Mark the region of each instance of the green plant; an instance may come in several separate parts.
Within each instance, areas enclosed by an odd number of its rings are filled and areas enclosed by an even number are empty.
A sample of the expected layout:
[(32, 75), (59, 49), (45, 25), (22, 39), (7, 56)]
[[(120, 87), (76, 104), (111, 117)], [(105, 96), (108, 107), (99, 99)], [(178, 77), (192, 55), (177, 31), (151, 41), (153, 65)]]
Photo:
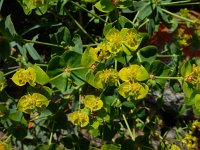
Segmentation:
[[(5, 15), (6, 9), (6, 1), (2, 0), (0, 4), (2, 15), (0, 22), (0, 134), (4, 135), (0, 139), (0, 149), (89, 149), (116, 150), (121, 149), (125, 150), (134, 149), (181, 149), (185, 147), (189, 149), (197, 149), (199, 145), (199, 122), (196, 116), (200, 116), (200, 79), (199, 42), (200, 36), (199, 32), (200, 16), (198, 12), (191, 10), (200, 4), (200, 2), (193, 0), (176, 1), (168, 0), (141, 0), (137, 1), (125, 0), (83, 0), (79, 1), (63, 0), (16, 0), (16, 4), (27, 19), (23, 20), (29, 25), (25, 29), (17, 27), (14, 20), (15, 14)], [(175, 106), (172, 120), (164, 120), (171, 114), (165, 110), (167, 93), (171, 90), (175, 95), (183, 92), (184, 96)], [(178, 129), (170, 140), (167, 135), (174, 128)], [(174, 12), (169, 11), (171, 6), (176, 8)], [(192, 115), (186, 114), (189, 110)], [(174, 107), (172, 102), (170, 107)]]

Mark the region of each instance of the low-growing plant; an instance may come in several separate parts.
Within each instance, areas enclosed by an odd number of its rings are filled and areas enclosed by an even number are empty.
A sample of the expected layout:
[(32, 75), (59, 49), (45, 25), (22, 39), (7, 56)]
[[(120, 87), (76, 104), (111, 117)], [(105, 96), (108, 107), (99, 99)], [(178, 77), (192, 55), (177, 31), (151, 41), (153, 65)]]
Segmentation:
[[(107, 150), (138, 150), (142, 149), (180, 150), (184, 149), (193, 150), (199, 149), (200, 119), (200, 63), (199, 59), (200, 53), (200, 13), (194, 9), (199, 9), (199, 0), (185, 0), (181, 1), (165, 0), (82, 0), (78, 1), (66, 0), (15, 0), (11, 12), (7, 10), (11, 2), (3, 0), (0, 3), (1, 16), (0, 21), (0, 149), (4, 150), (15, 149), (33, 149), (37, 150), (48, 149), (55, 149), (94, 150), (98, 149)], [(24, 19), (14, 13), (14, 6), (23, 15)]]

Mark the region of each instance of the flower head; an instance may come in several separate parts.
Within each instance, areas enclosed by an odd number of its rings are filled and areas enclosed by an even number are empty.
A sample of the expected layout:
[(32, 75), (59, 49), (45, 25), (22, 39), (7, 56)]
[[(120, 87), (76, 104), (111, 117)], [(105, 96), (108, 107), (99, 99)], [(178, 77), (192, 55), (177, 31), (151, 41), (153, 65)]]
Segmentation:
[(116, 81), (117, 82), (119, 78), (118, 77), (118, 72), (116, 70), (112, 69), (105, 69), (105, 70), (97, 72), (95, 76), (95, 79), (94, 80), (97, 86), (97, 87), (102, 88), (106, 85), (111, 85), (111, 86), (115, 85)]
[(89, 122), (89, 118), (87, 114), (88, 113), (86, 113), (83, 111), (79, 110), (74, 112), (69, 114), (69, 119), (74, 125), (78, 125), (82, 127), (83, 127), (87, 126)]
[(15, 84), (19, 86), (23, 86), (24, 85), (28, 82), (29, 84), (34, 86), (35, 84), (36, 78), (36, 74), (34, 69), (30, 67), (27, 69), (21, 69), (16, 72), (11, 79), (12, 79), (12, 80)]
[(148, 93), (149, 88), (148, 87), (146, 84), (142, 84), (137, 82), (126, 82), (122, 83), (119, 87), (119, 94), (123, 96), (124, 98), (128, 98), (128, 100), (135, 99), (133, 100), (138, 100), (144, 98)]
[(149, 76), (148, 72), (146, 70), (143, 66), (135, 65), (131, 65), (131, 66), (123, 68), (119, 71), (119, 76), (121, 80), (126, 82), (131, 81), (142, 81), (146, 80)]
[(86, 95), (84, 101), (84, 103), (85, 107), (89, 108), (91, 111), (95, 111), (100, 110), (103, 106), (103, 104), (102, 100), (97, 97), (96, 97), (93, 95)]
[(20, 98), (18, 103), (17, 106), (18, 110), (25, 113), (30, 114), (36, 110), (41, 111), (48, 106), (49, 102), (49, 101), (46, 97), (41, 94), (37, 93), (35, 93), (31, 94), (25, 95)]

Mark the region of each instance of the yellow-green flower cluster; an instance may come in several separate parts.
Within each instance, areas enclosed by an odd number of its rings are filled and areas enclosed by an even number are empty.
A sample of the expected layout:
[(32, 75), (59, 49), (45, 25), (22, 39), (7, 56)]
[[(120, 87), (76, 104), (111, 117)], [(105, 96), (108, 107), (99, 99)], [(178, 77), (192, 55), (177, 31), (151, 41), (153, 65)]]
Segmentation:
[(197, 130), (200, 131), (200, 122), (197, 120), (196, 120), (192, 123), (192, 127), (193, 131)]
[(182, 139), (182, 144), (183, 142), (186, 146), (188, 150), (196, 150), (198, 146), (198, 142), (196, 137), (191, 134), (186, 134), (183, 140)]
[(95, 77), (94, 81), (97, 87), (102, 88), (106, 87), (105, 86), (105, 85), (109, 85), (112, 86), (116, 84), (119, 80), (118, 73), (115, 69), (106, 69), (102, 71), (98, 71), (95, 75)]
[(119, 78), (123, 81), (124, 81), (119, 87), (119, 94), (125, 98), (127, 98), (128, 100), (135, 99), (133, 100), (138, 100), (144, 98), (148, 93), (149, 88), (148, 87), (146, 84), (140, 82), (149, 78), (149, 74), (148, 73), (144, 67), (137, 65), (131, 65), (131, 66), (123, 68), (119, 71)]
[(85, 107), (90, 109), (92, 112), (95, 111), (99, 110), (103, 107), (103, 103), (101, 99), (97, 97), (96, 97), (93, 95), (86, 95), (84, 101), (84, 105)]
[[(182, 8), (184, 9), (180, 9), (180, 15), (185, 18), (189, 18), (195, 22), (198, 23), (200, 22), (199, 17), (196, 16), (191, 14), (190, 12), (191, 11), (186, 8)], [(189, 22), (186, 23), (189, 24)]]
[(120, 31), (117, 29), (113, 28), (109, 30), (105, 36), (105, 39), (99, 44), (98, 44), (96, 48), (90, 48), (89, 50), (89, 54), (93, 59), (94, 60), (98, 62), (109, 58), (113, 56), (115, 56), (120, 52), (124, 51), (127, 55), (131, 55), (132, 53), (136, 51), (140, 44), (142, 40), (142, 36), (134, 29), (133, 28), (129, 29), (128, 28), (124, 28)]
[(17, 106), (18, 110), (25, 113), (30, 114), (37, 110), (37, 111), (41, 111), (48, 106), (49, 102), (49, 100), (43, 95), (39, 93), (32, 93), (34, 94), (29, 94), (25, 95), (20, 98), (18, 103)]
[(76, 111), (72, 113), (69, 114), (69, 118), (71, 122), (75, 125), (79, 125), (80, 127), (84, 127), (88, 125), (89, 123), (89, 117), (87, 113), (83, 111), (79, 110), (77, 111)]
[(192, 71), (189, 75), (185, 77), (185, 80), (193, 84), (200, 84), (200, 66), (193, 65), (192, 67)]
[(183, 28), (179, 28), (177, 32), (177, 41), (180, 47), (186, 47), (190, 45), (190, 41), (192, 37), (190, 34), (185, 33), (185, 30)]
[(0, 150), (12, 150), (12, 147), (6, 143), (5, 142), (1, 142), (0, 140)]
[[(89, 123), (89, 116), (90, 114), (99, 110), (103, 107), (103, 101), (99, 98), (93, 95), (86, 95), (83, 103), (84, 104), (84, 108), (82, 109), (80, 109), (74, 112), (70, 113), (68, 117), (69, 117), (69, 120), (75, 125), (79, 125), (77, 126), (83, 127), (87, 126)], [(88, 109), (91, 111), (89, 112), (84, 109)]]
[(33, 86), (35, 85), (36, 78), (36, 74), (34, 69), (30, 67), (26, 68), (28, 69), (20, 69), (17, 71), (16, 72), (12, 77), (13, 78), (11, 78), (14, 83), (19, 86), (22, 86), (26, 84), (27, 83), (28, 83)]
[(175, 144), (172, 144), (169, 150), (181, 150), (180, 147)]

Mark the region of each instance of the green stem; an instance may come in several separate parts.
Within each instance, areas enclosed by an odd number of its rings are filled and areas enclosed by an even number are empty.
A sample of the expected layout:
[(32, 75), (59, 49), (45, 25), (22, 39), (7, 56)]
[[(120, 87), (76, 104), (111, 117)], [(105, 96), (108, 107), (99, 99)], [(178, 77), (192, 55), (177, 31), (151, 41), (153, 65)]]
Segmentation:
[(131, 137), (132, 140), (135, 141), (135, 133), (131, 132), (129, 125), (126, 118), (124, 114), (122, 115), (126, 125), (129, 133)]
[(48, 145), (51, 145), (52, 141), (54, 128), (55, 122), (54, 120), (52, 127), (50, 137)]
[(198, 2), (192, 2), (194, 3), (190, 2), (192, 3), (180, 3), (179, 5), (179, 3), (171, 5), (169, 4), (165, 5), (165, 4), (162, 6), (182, 6), (195, 5), (199, 5), (200, 3)]
[(64, 48), (64, 46), (55, 44), (47, 43), (46, 42), (34, 41), (26, 39), (20, 39), (22, 42), (27, 43), (33, 43), (41, 45), (50, 46), (51, 47)]
[(135, 24), (135, 22), (138, 16), (140, 11), (138, 11), (135, 16), (133, 20), (133, 24)]
[(174, 57), (178, 57), (180, 55), (157, 55), (157, 57), (163, 58)]
[(196, 24), (198, 22), (195, 22), (192, 20), (186, 18), (178, 15), (169, 11), (165, 9), (162, 9), (162, 11), (170, 15), (185, 21), (187, 21), (191, 23)]
[(8, 141), (12, 136), (12, 134), (10, 134), (6, 139), (4, 142), (7, 143)]
[(137, 55), (139, 62), (142, 62), (142, 60), (138, 52), (137, 51)]
[(19, 69), (15, 69), (15, 70), (10, 71), (4, 74), (4, 76), (6, 76), (13, 73), (17, 71)]
[(173, 2), (167, 3), (161, 3), (161, 5), (171, 5), (183, 3), (191, 2), (191, 0), (186, 0), (184, 1)]
[(117, 60), (115, 58), (115, 63), (114, 64), (115, 66), (114, 67), (117, 72)]
[(95, 44), (91, 44), (83, 45), (83, 47), (91, 47), (99, 45), (97, 43)]
[(42, 67), (47, 67), (49, 65), (45, 64), (35, 64)]
[(87, 32), (79, 23), (65, 8), (65, 11), (69, 16), (75, 23), (84, 34), (88, 36), (88, 37), (92, 42), (97, 43), (95, 41)]
[(200, 4), (200, 2), (192, 2), (189, 0), (187, 1), (182, 1), (178, 2), (180, 1), (176, 2), (165, 3), (159, 4), (162, 6), (172, 6), (185, 5), (196, 5)]
[(58, 74), (58, 75), (54, 77), (49, 79), (49, 83), (50, 82), (58, 78), (64, 74), (62, 73), (60, 74)]
[(159, 79), (175, 79), (179, 80), (180, 79), (184, 79), (181, 77), (170, 77), (158, 76), (154, 76), (154, 78)]
[(146, 19), (145, 21), (138, 26), (138, 30), (139, 29), (144, 25), (149, 22), (149, 19)]
[(71, 1), (70, 0), (71, 3), (82, 9), (88, 13), (92, 15), (100, 20), (105, 23), (106, 23), (106, 21), (97, 15), (89, 11), (85, 8), (75, 2)]
[(70, 72), (71, 71), (77, 70), (86, 69), (86, 67), (78, 67), (76, 68), (70, 68)]

